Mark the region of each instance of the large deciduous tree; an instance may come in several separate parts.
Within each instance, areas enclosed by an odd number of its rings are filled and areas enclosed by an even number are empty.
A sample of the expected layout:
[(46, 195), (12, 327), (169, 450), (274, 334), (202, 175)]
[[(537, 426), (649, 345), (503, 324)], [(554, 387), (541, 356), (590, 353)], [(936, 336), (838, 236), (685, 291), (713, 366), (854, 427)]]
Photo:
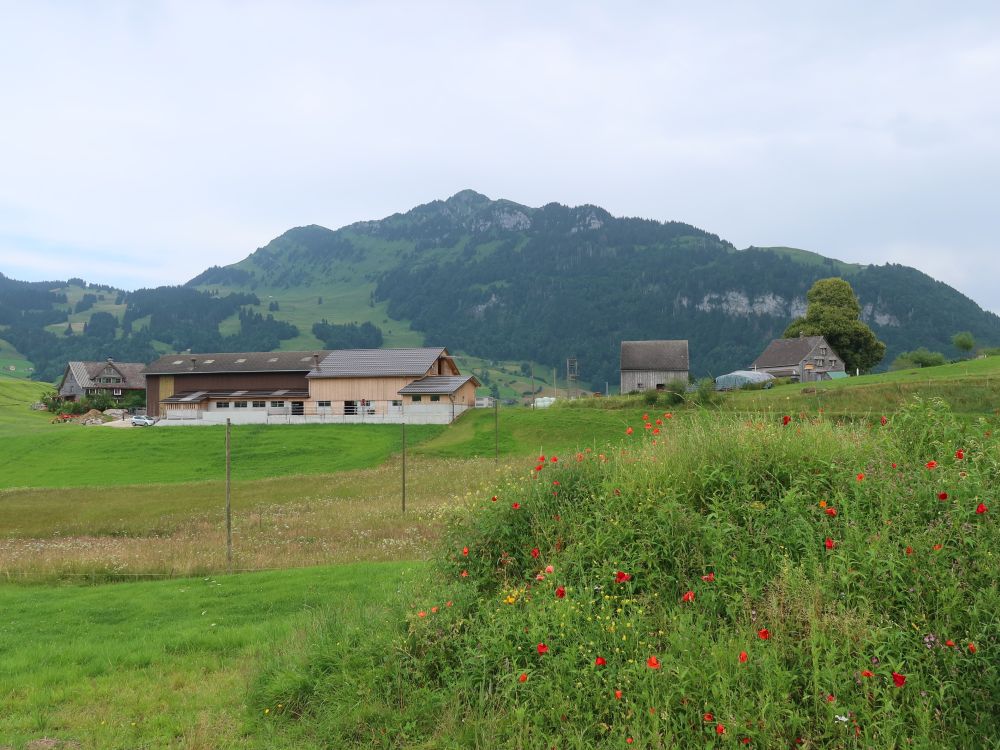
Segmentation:
[(807, 295), (808, 306), (805, 316), (795, 319), (784, 332), (784, 337), (791, 338), (803, 335), (822, 335), (843, 360), (847, 370), (869, 371), (883, 359), (886, 347), (868, 326), (860, 320), (861, 307), (849, 283), (841, 278), (829, 278), (816, 281)]

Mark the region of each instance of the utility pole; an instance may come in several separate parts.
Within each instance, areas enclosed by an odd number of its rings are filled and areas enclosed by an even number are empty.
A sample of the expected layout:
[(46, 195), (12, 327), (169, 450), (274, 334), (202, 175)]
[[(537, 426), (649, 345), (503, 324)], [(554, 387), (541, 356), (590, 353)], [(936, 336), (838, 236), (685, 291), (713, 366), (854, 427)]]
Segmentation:
[(405, 428), (406, 426), (405, 421), (401, 423), (402, 431), (402, 511), (405, 515), (406, 507), (406, 432)]
[(231, 420), (227, 417), (226, 424), (225, 446), (226, 460), (226, 502), (225, 506), (226, 518), (227, 554), (227, 570), (232, 574), (232, 534), (231, 511)]
[(499, 399), (494, 398), (495, 427), (495, 462), (498, 466), (499, 460)]
[(535, 381), (533, 367), (533, 362), (530, 367), (531, 391), (531, 408), (534, 409), (535, 407)]

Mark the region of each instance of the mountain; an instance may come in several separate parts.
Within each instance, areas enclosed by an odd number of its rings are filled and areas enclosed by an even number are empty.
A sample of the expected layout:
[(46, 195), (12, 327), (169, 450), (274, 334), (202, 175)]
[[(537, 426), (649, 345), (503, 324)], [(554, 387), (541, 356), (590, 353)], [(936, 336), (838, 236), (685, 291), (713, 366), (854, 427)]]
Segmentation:
[(597, 206), (566, 207), (555, 202), (537, 209), (465, 190), (444, 201), (435, 201), (379, 221), (360, 222), (334, 231), (315, 226), (292, 229), (232, 267), (210, 269), (188, 283), (201, 289), (220, 284), (231, 290), (266, 292), (278, 299), (298, 289), (341, 291), (368, 298), (369, 311), (357, 306), (346, 320), (366, 320), (397, 329), (403, 320), (430, 341), (486, 358), (528, 360), (561, 369), (567, 357), (577, 356), (582, 379), (598, 386), (617, 381), (618, 350), (621, 339), (689, 338), (693, 369), (698, 375), (717, 374), (745, 366), (805, 308), (805, 294), (816, 279), (839, 275), (850, 282), (861, 300), (864, 319), (889, 346), (884, 366), (901, 351), (923, 346), (957, 355), (949, 339), (958, 330), (971, 330), (981, 345), (1000, 341), (1000, 319), (950, 287), (908, 266), (848, 264), (796, 248), (737, 248), (713, 234), (687, 224), (615, 217)]
[(86, 359), (181, 350), (311, 349), (326, 346), (439, 344), (478, 358), (529, 362), (562, 371), (567, 357), (578, 358), (581, 381), (603, 390), (604, 382), (617, 383), (618, 351), (622, 339), (689, 338), (693, 373), (718, 374), (745, 366), (805, 308), (805, 294), (816, 279), (839, 275), (850, 282), (861, 300), (864, 319), (888, 345), (884, 367), (900, 352), (921, 346), (958, 356), (949, 339), (956, 331), (970, 330), (980, 345), (1000, 345), (1000, 319), (950, 287), (906, 266), (848, 264), (795, 248), (738, 248), (715, 235), (684, 223), (613, 216), (598, 206), (569, 207), (554, 203), (536, 208), (467, 191), (380, 220), (359, 222), (334, 231), (315, 225), (291, 229), (234, 265), (208, 268), (184, 285), (128, 293), (76, 280), (32, 285), (0, 278), (0, 335), (36, 364), (38, 378), (57, 377), (66, 359)]

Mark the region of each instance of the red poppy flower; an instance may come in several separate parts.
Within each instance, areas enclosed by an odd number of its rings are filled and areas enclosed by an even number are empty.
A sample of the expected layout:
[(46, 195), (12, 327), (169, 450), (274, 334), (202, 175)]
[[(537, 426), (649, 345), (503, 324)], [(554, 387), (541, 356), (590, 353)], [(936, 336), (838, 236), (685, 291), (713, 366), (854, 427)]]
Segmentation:
[(491, 499), (492, 502), (497, 502), (498, 498), (495, 494)]
[(536, 547), (531, 550), (531, 556), (536, 559), (540, 556), (540, 552), (539, 548)]
[(642, 415), (642, 419), (644, 422), (649, 421), (649, 417), (648, 413), (645, 413)]
[(432, 614), (433, 613), (437, 613), (439, 611), (439, 607), (438, 606), (433, 606), (431, 609)]
[(762, 640), (766, 640), (770, 638), (770, 632), (765, 628), (758, 630), (758, 637)]
[(462, 555), (464, 556), (468, 556), (469, 552), (469, 549), (466, 545), (462, 550)]
[(652, 424), (648, 422), (647, 421), (644, 425), (644, 427), (647, 431), (648, 430), (652, 429)]
[(912, 555), (913, 551), (912, 547), (908, 545), (905, 549), (905, 554), (908, 555)]
[(828, 702), (835, 702), (836, 700), (835, 696), (831, 693), (826, 696), (827, 703)]
[(745, 745), (749, 745), (751, 741), (752, 740), (748, 737), (744, 737), (743, 739), (742, 737), (741, 743)]
[(987, 507), (984, 503), (980, 503), (977, 507), (975, 512), (978, 514), (983, 514), (989, 511)]
[(925, 465), (927, 469), (931, 470), (935, 469), (938, 465), (938, 463), (934, 460), (930, 460), (932, 461), (928, 461)]
[(647, 666), (652, 669), (660, 669), (661, 665), (657, 657), (655, 656), (650, 656), (647, 660)]
[(542, 455), (538, 457), (538, 462), (542, 463), (545, 462), (546, 458), (544, 455)]
[(621, 690), (620, 689), (614, 691), (614, 695), (616, 700), (620, 700), (621, 699), (623, 694)]
[(905, 684), (906, 680), (906, 676), (896, 672), (892, 672), (892, 678), (894, 683), (897, 688), (901, 688)]
[(634, 431), (632, 427), (630, 425), (625, 431), (627, 435), (629, 435), (633, 434)]
[(955, 453), (955, 459), (959, 460), (963, 460), (964, 458), (964, 452), (962, 449), (958, 449)]
[(664, 418), (669, 419), (670, 419), (673, 417), (672, 413), (668, 412), (664, 413)]
[(748, 655), (746, 651), (741, 651), (738, 658), (740, 663), (746, 663), (748, 660)]
[(702, 580), (710, 583), (715, 581), (715, 576), (714, 572), (711, 572), (706, 575), (701, 576)]
[(897, 464), (896, 463), (892, 463), (891, 466), (892, 469), (896, 469), (897, 468)]
[(825, 511), (825, 514), (831, 517), (836, 517), (837, 513), (836, 509), (832, 507), (828, 507)]
[[(660, 428), (657, 427), (652, 430), (652, 432), (655, 436), (656, 435), (660, 434)], [(655, 440), (654, 443), (655, 445)]]
[(858, 473), (856, 476), (857, 481), (859, 482), (863, 481), (865, 477), (865, 473)]
[(655, 424), (658, 426), (662, 426), (663, 422), (662, 419), (657, 419), (656, 421), (655, 419)]
[(716, 734), (720, 736), (725, 734), (725, 728), (723, 724), (719, 723), (720, 724), (717, 724), (715, 728)]
[(861, 676), (867, 678), (869, 678), (874, 677), (874, 673), (869, 670), (866, 669), (861, 672)]
[(598, 656), (595, 660), (595, 666), (604, 666), (606, 665), (606, 661), (604, 657)]
[(560, 599), (565, 598), (565, 588), (562, 586), (558, 586), (555, 591), (555, 596)]
[(626, 743), (631, 745), (634, 741), (632, 737), (627, 737), (626, 739)]
[(886, 425), (888, 421), (887, 417), (886, 417), (883, 415), (880, 420), (882, 425)]
[(942, 492), (938, 493), (937, 497), (940, 501), (944, 501), (948, 499), (948, 493), (946, 492)]
[(535, 472), (539, 472), (545, 468), (544, 464), (538, 464), (534, 469)]
[(968, 650), (970, 654), (975, 654), (977, 650), (977, 649), (974, 643), (970, 642), (967, 647)]
[(693, 591), (689, 590), (682, 596), (681, 601), (686, 603), (693, 602), (695, 598), (695, 594)]
[(705, 722), (709, 722), (714, 721), (714, 716), (711, 712), (707, 712), (703, 714), (703, 719)]
[(953, 640), (949, 639), (945, 641), (945, 645), (948, 647), (953, 647), (955, 646), (955, 642)]
[(519, 677), (519, 682), (523, 683), (527, 681), (528, 677), (526, 673), (521, 673)]
[(464, 578), (469, 576), (469, 574), (467, 570), (463, 570), (460, 575)]
[(426, 612), (424, 611), (419, 611), (418, 613), (418, 617), (423, 618), (427, 617), (426, 616)]
[(537, 646), (537, 651), (539, 655), (543, 655), (549, 652), (549, 647), (543, 643), (539, 643)]
[(447, 607), (451, 607), (453, 606), (453, 602), (451, 601), (447, 601), (445, 605)]
[(627, 573), (623, 571), (617, 571), (615, 578), (616, 583), (620, 584), (628, 581), (632, 578), (631, 574)]
[(782, 417), (782, 422), (783, 426), (787, 426), (790, 422), (791, 421), (791, 417), (787, 415), (786, 415)]
[(826, 549), (830, 550), (834, 549), (836, 545), (835, 541), (831, 538), (827, 537), (824, 542), (824, 545)]
[(520, 507), (521, 507), (519, 502), (513, 502), (511, 508), (517, 510), (515, 509), (520, 509)]
[(935, 551), (938, 551), (942, 549), (942, 545), (940, 544), (936, 544), (931, 548)]

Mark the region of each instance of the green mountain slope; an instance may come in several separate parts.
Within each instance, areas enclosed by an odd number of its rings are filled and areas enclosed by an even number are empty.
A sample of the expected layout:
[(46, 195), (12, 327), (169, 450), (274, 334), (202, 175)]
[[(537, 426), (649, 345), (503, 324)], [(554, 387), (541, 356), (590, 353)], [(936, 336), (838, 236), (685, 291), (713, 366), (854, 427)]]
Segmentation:
[[(1000, 319), (950, 287), (914, 269), (897, 265), (869, 266), (845, 263), (805, 250), (784, 247), (739, 249), (713, 234), (684, 223), (617, 217), (596, 206), (569, 207), (554, 203), (535, 208), (466, 191), (381, 220), (361, 222), (335, 230), (313, 225), (291, 229), (234, 265), (208, 268), (182, 287), (164, 287), (127, 293), (74, 280), (32, 285), (0, 277), (0, 335), (35, 365), (37, 379), (58, 378), (67, 359), (150, 359), (158, 352), (321, 348), (332, 328), (346, 342), (361, 331), (384, 346), (444, 345), (481, 363), (502, 360), (526, 377), (516, 382), (496, 368), (492, 370), (507, 396), (526, 391), (531, 362), (537, 374), (563, 373), (566, 357), (578, 357), (581, 383), (603, 391), (605, 382), (616, 383), (621, 339), (689, 338), (695, 375), (717, 374), (745, 366), (805, 308), (805, 293), (819, 277), (841, 276), (849, 280), (861, 300), (865, 320), (888, 345), (886, 365), (901, 351), (923, 346), (957, 357), (949, 339), (957, 330), (971, 330), (980, 345), (1000, 345)], [(316, 335), (314, 324), (328, 324)]]
[[(210, 269), (188, 283), (198, 288), (251, 291), (279, 301), (278, 317), (294, 321), (304, 335), (310, 316), (341, 322), (369, 321), (388, 331), (386, 345), (412, 341), (414, 336), (480, 357), (531, 361), (561, 370), (567, 356), (578, 356), (582, 379), (598, 388), (617, 381), (618, 345), (622, 339), (689, 338), (693, 368), (697, 374), (719, 373), (747, 365), (805, 306), (805, 293), (816, 279), (831, 276), (847, 277), (860, 297), (866, 320), (889, 346), (886, 364), (899, 352), (922, 345), (955, 356), (949, 339), (956, 330), (971, 330), (982, 344), (1000, 341), (1000, 320), (955, 290), (911, 268), (896, 265), (868, 266), (844, 263), (804, 250), (783, 247), (738, 249), (715, 235), (682, 223), (615, 217), (596, 206), (568, 207), (553, 203), (537, 209), (465, 190), (444, 201), (435, 201), (379, 221), (362, 222), (334, 231), (315, 226), (292, 229), (232, 267)], [(286, 313), (282, 300), (296, 298)], [(304, 336), (293, 343), (317, 345)]]

